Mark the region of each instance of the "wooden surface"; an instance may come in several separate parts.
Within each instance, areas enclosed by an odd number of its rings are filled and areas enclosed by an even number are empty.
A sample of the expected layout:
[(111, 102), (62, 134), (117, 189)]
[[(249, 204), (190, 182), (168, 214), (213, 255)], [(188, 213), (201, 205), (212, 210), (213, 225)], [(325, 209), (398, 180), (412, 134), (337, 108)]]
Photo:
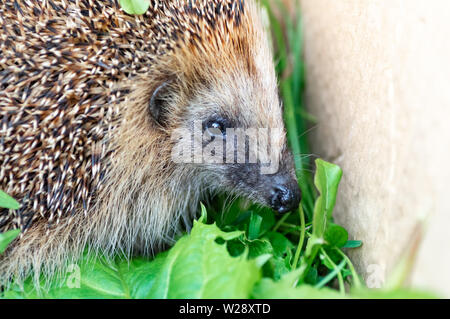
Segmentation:
[(445, 0), (394, 0), (386, 1), (364, 0), (301, 0), (305, 35), (305, 56), (307, 75), (307, 104), (311, 113), (318, 117), (319, 123), (309, 134), (314, 153), (340, 165), (344, 172), (335, 213), (337, 220), (348, 228), (352, 239), (362, 239), (365, 245), (351, 255), (370, 286), (375, 287), (382, 284), (418, 232), (417, 225), (426, 225), (424, 239), (420, 248), (411, 281), (417, 286), (435, 289), (450, 298), (450, 194), (449, 190), (450, 172), (450, 2)]

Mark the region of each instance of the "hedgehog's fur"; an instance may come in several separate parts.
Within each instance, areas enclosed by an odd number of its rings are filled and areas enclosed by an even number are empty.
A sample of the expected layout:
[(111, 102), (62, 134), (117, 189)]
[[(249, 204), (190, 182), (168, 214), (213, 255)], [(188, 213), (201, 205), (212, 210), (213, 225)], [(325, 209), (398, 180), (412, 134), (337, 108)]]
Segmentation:
[[(233, 186), (222, 176), (226, 173), (219, 167), (209, 170), (187, 165), (176, 165), (170, 162), (170, 131), (190, 118), (196, 118), (221, 107), (221, 111), (239, 120), (241, 126), (282, 127), (282, 112), (276, 88), (276, 80), (266, 34), (260, 20), (260, 11), (254, 1), (218, 0), (195, 0), (151, 1), (151, 7), (144, 16), (131, 16), (124, 13), (115, 1), (73, 0), (42, 0), (0, 1), (0, 188), (17, 199), (22, 207), (18, 210), (0, 210), (0, 232), (20, 227), (22, 234), (0, 259), (0, 285), (5, 283), (13, 276), (20, 279), (34, 272), (36, 279), (43, 272), (48, 275), (65, 263), (78, 258), (84, 246), (106, 254), (121, 252), (128, 256), (135, 253), (150, 254), (170, 240), (177, 229), (179, 217), (189, 219), (189, 214), (195, 211), (204, 193), (224, 190), (247, 196), (264, 205), (256, 190), (241, 182)], [(170, 125), (162, 128), (148, 116), (148, 102), (153, 91), (161, 82), (170, 78), (170, 88), (178, 93), (171, 97), (167, 115)], [(279, 154), (287, 154), (284, 134), (277, 142)], [(292, 173), (292, 161), (286, 157), (284, 167)]]

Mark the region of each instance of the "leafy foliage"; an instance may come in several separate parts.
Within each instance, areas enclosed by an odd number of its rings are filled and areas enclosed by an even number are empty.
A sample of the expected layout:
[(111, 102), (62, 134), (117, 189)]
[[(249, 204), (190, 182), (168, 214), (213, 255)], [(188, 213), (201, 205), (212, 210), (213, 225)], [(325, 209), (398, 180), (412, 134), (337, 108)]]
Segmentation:
[(0, 254), (4, 252), (9, 244), (20, 234), (20, 230), (18, 229), (14, 229), (16, 230), (11, 230), (4, 233), (0, 233)]
[(18, 209), (20, 205), (19, 204), (19, 203), (10, 196), (4, 192), (0, 190), (0, 207), (4, 208), (13, 209)]
[[(256, 298), (319, 296), (322, 290), (315, 286), (322, 287), (337, 275), (336, 267), (330, 267), (331, 271), (322, 276), (316, 267), (313, 275), (306, 276), (311, 272), (308, 266), (317, 261), (317, 267), (321, 266), (320, 259), (315, 256), (319, 249), (326, 247), (337, 249), (345, 243), (348, 234), (336, 225), (328, 228), (330, 235), (326, 236), (325, 228), (330, 217), (327, 213), (330, 206), (321, 201), (334, 202), (340, 174), (331, 174), (337, 170), (336, 166), (317, 159), (320, 190), (324, 195), (317, 199), (312, 231), (305, 250), (295, 245), (292, 239), (296, 237), (291, 234), (280, 232), (284, 225), (278, 225), (271, 211), (250, 206), (251, 209), (242, 209), (239, 202), (233, 203), (232, 212), (223, 214), (214, 211), (208, 216), (206, 208), (202, 206), (202, 215), (199, 220), (194, 222), (191, 232), (180, 238), (172, 248), (158, 255), (152, 260), (137, 258), (128, 261), (118, 257), (113, 260), (92, 256), (86, 253), (78, 265), (69, 269), (65, 275), (54, 279), (47, 289), (36, 290), (33, 280), (28, 279), (23, 287), (14, 286), (4, 294), (5, 298), (194, 298)], [(303, 250), (299, 269), (293, 262), (294, 251)], [(337, 291), (327, 289), (323, 290), (323, 297), (337, 296), (342, 297)], [(308, 253), (308, 247), (313, 247), (315, 254)], [(325, 191), (322, 185), (332, 185)], [(302, 278), (308, 278), (308, 284), (302, 282)], [(208, 224), (208, 218), (215, 221)], [(300, 226), (292, 225), (298, 231)]]
[(119, 258), (113, 261), (109, 261), (104, 258), (93, 258), (86, 253), (79, 267), (72, 268), (67, 275), (52, 282), (50, 287), (37, 292), (31, 279), (26, 282), (23, 288), (16, 286), (5, 293), (5, 298), (16, 298), (21, 297), (32, 298), (159, 298), (245, 298), (249, 296), (255, 283), (260, 279), (261, 273), (256, 260), (248, 260), (246, 254), (235, 258), (228, 254), (224, 243), (220, 244), (215, 241), (219, 238), (229, 240), (240, 236), (242, 232), (222, 232), (215, 224), (209, 225), (196, 221), (190, 234), (183, 237), (167, 252), (160, 254), (152, 262), (139, 257), (129, 261)]
[[(79, 263), (68, 268), (66, 274), (54, 278), (46, 287), (44, 277), (38, 290), (30, 277), (22, 286), (14, 285), (3, 294), (3, 298), (225, 298), (378, 298), (388, 297), (429, 298), (434, 297), (430, 294), (399, 290), (374, 291), (363, 288), (350, 261), (339, 248), (346, 245), (355, 246), (355, 242), (347, 241), (348, 234), (342, 227), (332, 223), (332, 208), (341, 174), (336, 166), (317, 159), (316, 184), (321, 195), (316, 200), (313, 220), (308, 227), (312, 231), (306, 232), (306, 223), (298, 225), (277, 221), (270, 211), (251, 206), (243, 210), (240, 201), (233, 203), (230, 214), (212, 211), (209, 215), (203, 205), (200, 219), (195, 221), (191, 232), (180, 238), (172, 248), (159, 254), (152, 260), (137, 258), (128, 260), (118, 257), (112, 260), (86, 253)], [(343, 282), (352, 277), (354, 289), (351, 294), (345, 294)], [(305, 232), (309, 240), (303, 245), (301, 240), (297, 246), (294, 241)], [(327, 287), (337, 278), (340, 291)], [(300, 250), (300, 264), (298, 268), (295, 256)], [(214, 219), (214, 223), (208, 223), (208, 219)], [(4, 234), (5, 238), (12, 235)]]
[(282, 278), (281, 280), (277, 281), (267, 278), (263, 278), (254, 288), (252, 296), (257, 299), (315, 299), (324, 298), (331, 299), (344, 298), (337, 291), (329, 288), (318, 289), (310, 285), (302, 285), (297, 288), (295, 284), (299, 275), (299, 271), (293, 271)]
[[(19, 235), (20, 231), (21, 230), (15, 229), (17, 230), (11, 230), (4, 233), (0, 233), (0, 254), (2, 254), (6, 249), (9, 244)], [(4, 192), (0, 190), (0, 209), (2, 208), (13, 209), (18, 209), (20, 206), (18, 202)]]
[(119, 0), (119, 3), (121, 7), (126, 13), (134, 15), (134, 14), (139, 15), (144, 14), (148, 9), (150, 5), (150, 0)]

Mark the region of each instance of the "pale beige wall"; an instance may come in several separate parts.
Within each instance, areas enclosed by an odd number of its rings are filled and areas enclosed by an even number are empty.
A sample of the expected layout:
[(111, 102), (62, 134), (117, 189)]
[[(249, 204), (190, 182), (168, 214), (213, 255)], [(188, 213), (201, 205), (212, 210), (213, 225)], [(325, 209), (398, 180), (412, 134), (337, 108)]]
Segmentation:
[(413, 276), (413, 284), (437, 289), (450, 298), (450, 43), (450, 0), (301, 0), (305, 37), (305, 56), (307, 75), (307, 104), (311, 113), (318, 117), (319, 123), (310, 135), (314, 153), (340, 165), (344, 172), (336, 208), (336, 219), (348, 228), (353, 239), (363, 239), (364, 246), (352, 255), (370, 285), (377, 286), (390, 271), (414, 233), (413, 227), (424, 217), (428, 216), (428, 225)]

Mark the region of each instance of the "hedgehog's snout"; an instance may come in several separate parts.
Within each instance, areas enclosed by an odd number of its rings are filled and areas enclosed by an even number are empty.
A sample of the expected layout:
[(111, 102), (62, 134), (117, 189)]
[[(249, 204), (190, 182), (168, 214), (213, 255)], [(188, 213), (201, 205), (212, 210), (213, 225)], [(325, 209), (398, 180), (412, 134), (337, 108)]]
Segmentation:
[(301, 193), (295, 173), (294, 162), (290, 151), (284, 150), (282, 156), (277, 172), (270, 174), (262, 172), (262, 166), (266, 164), (257, 163), (233, 164), (227, 167), (225, 175), (228, 183), (234, 191), (238, 191), (241, 196), (248, 196), (261, 204), (268, 206), (280, 213), (284, 213), (292, 211), (298, 208), (301, 198)]
[(299, 205), (301, 197), (301, 192), (296, 179), (289, 176), (275, 176), (275, 181), (271, 187), (268, 193), (268, 202), (271, 208), (275, 210), (280, 213), (285, 213), (297, 209)]

